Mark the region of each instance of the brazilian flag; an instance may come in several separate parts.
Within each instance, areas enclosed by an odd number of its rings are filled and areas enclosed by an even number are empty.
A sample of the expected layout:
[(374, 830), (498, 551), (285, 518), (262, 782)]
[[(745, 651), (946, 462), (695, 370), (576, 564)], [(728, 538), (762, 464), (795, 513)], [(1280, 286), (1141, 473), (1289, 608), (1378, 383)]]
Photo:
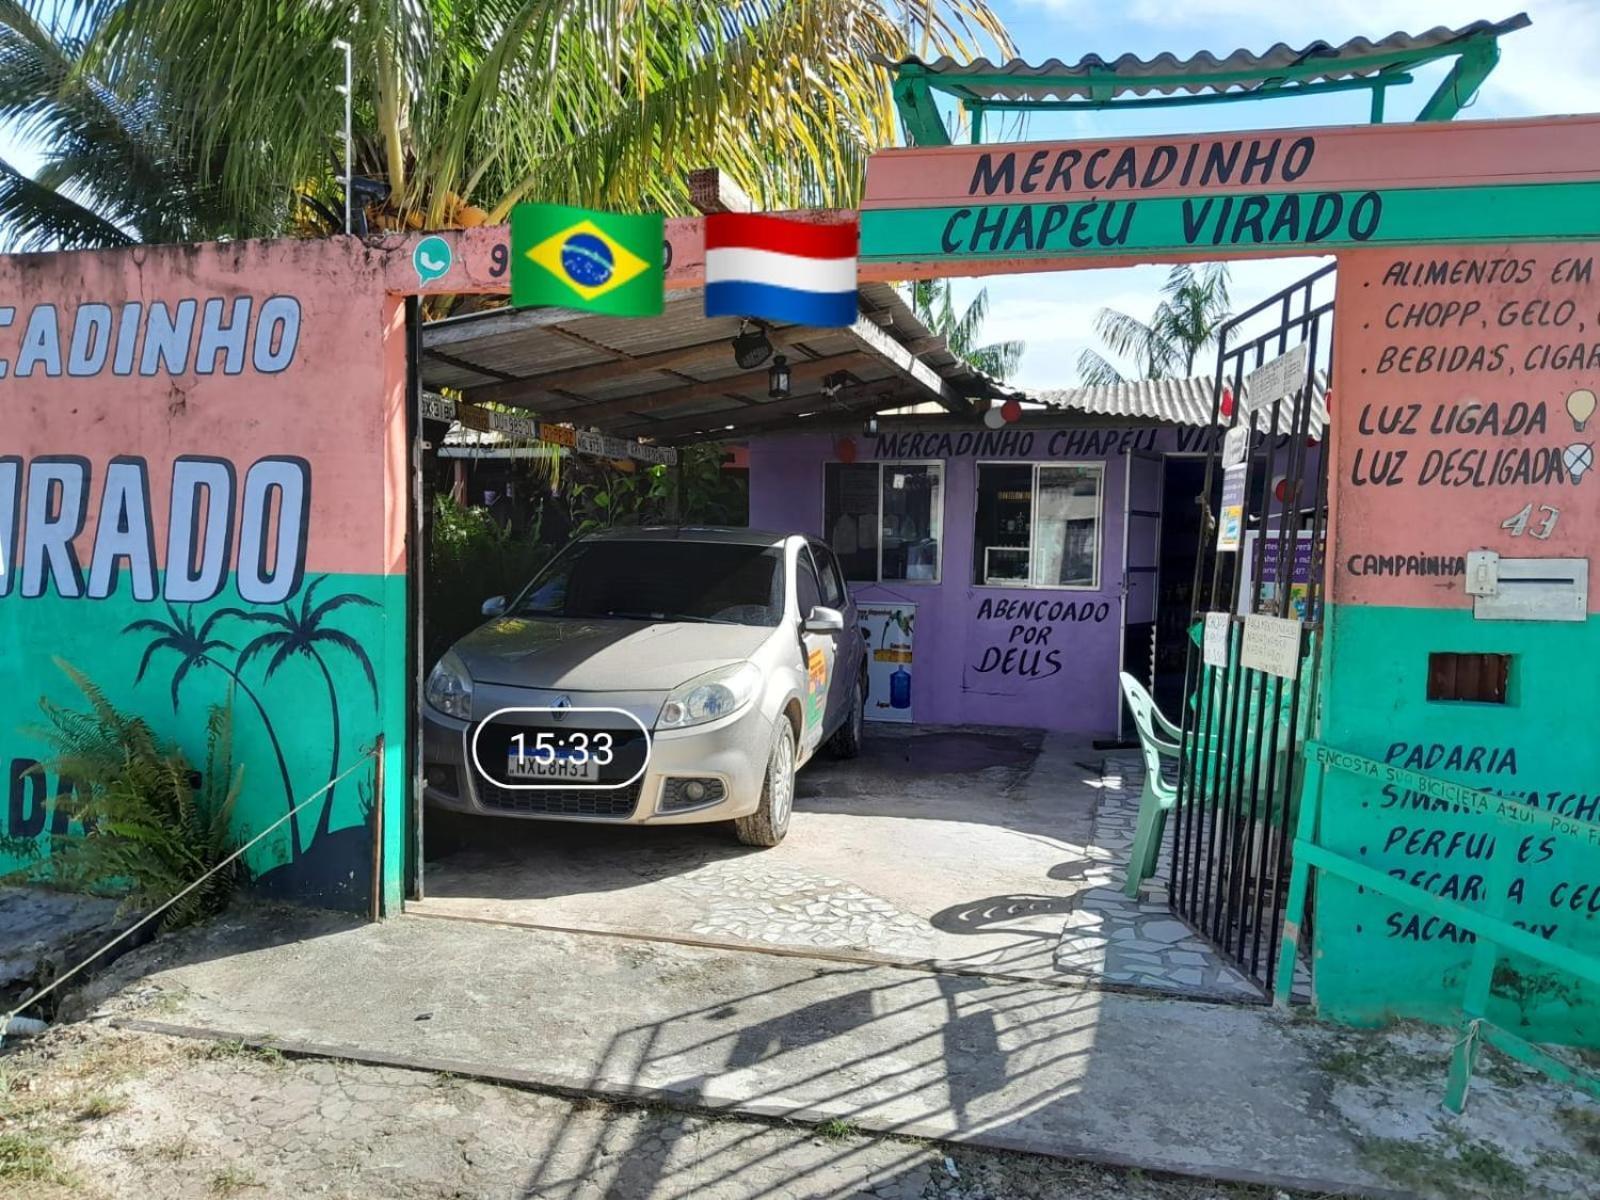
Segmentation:
[(660, 214), (620, 215), (551, 204), (520, 204), (513, 207), (510, 217), (511, 271), (511, 303), (515, 306), (558, 306), (617, 316), (658, 316), (664, 308), (664, 219)]

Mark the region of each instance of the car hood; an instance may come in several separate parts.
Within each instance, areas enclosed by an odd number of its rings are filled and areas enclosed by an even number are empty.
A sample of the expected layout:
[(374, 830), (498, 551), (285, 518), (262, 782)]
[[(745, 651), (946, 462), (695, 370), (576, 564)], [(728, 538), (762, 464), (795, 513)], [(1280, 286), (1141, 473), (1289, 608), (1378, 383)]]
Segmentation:
[(485, 624), (452, 647), (476, 683), (578, 691), (668, 691), (693, 677), (729, 663), (748, 659), (774, 632), (773, 628), (739, 625), (525, 617), (504, 617)]

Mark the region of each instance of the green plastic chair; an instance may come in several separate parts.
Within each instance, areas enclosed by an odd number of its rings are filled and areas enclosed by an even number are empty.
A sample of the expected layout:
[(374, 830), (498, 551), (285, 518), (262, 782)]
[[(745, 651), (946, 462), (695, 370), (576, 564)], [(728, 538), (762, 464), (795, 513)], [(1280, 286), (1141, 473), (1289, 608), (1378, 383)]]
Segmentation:
[(1176, 802), (1176, 786), (1165, 778), (1162, 768), (1164, 761), (1179, 762), (1181, 730), (1163, 715), (1147, 690), (1130, 674), (1124, 672), (1119, 675), (1123, 697), (1133, 716), (1139, 739), (1145, 770), (1135, 837), (1130, 855), (1124, 892), (1131, 898), (1138, 899), (1141, 882), (1154, 873), (1168, 813)]

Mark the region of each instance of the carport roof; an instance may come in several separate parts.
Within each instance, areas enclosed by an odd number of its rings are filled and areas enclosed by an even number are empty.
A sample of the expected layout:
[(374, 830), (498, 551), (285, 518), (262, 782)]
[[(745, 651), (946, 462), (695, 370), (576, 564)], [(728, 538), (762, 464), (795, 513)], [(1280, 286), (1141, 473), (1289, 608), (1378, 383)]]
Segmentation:
[(767, 334), (776, 351), (788, 357), (792, 378), (790, 397), (773, 401), (767, 396), (770, 359), (751, 371), (736, 365), (730, 343), (741, 327), (735, 318), (706, 318), (699, 290), (670, 293), (663, 316), (649, 319), (623, 319), (558, 309), (501, 309), (428, 323), (423, 329), (421, 375), (425, 389), (457, 389), (468, 403), (497, 403), (531, 410), (543, 419), (666, 444), (778, 432), (860, 418), (869, 413), (934, 401), (951, 412), (970, 413), (971, 398), (997, 394), (997, 384), (956, 356), (917, 317), (890, 284), (865, 284), (859, 289), (861, 318), (851, 328), (817, 328), (767, 323)]

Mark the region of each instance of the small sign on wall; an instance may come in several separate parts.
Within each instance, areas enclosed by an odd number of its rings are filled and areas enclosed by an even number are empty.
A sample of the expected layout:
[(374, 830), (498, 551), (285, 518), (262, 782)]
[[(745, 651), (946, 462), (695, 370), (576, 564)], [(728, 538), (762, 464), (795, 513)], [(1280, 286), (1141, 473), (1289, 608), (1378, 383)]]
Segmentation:
[(1218, 551), (1236, 551), (1240, 546), (1244, 506), (1247, 464), (1226, 467), (1224, 472), (1221, 495), (1217, 547)]
[(1231, 623), (1229, 614), (1225, 612), (1207, 612), (1204, 618), (1203, 661), (1207, 667), (1226, 667), (1228, 662), (1228, 653)]
[(916, 605), (858, 603), (858, 612), (868, 656), (868, 695), (864, 717), (869, 720), (911, 723), (913, 719), (912, 710), (913, 637)]
[(1260, 671), (1290, 680), (1297, 678), (1301, 654), (1301, 622), (1296, 619), (1251, 614), (1245, 617), (1240, 660), (1243, 667)]

